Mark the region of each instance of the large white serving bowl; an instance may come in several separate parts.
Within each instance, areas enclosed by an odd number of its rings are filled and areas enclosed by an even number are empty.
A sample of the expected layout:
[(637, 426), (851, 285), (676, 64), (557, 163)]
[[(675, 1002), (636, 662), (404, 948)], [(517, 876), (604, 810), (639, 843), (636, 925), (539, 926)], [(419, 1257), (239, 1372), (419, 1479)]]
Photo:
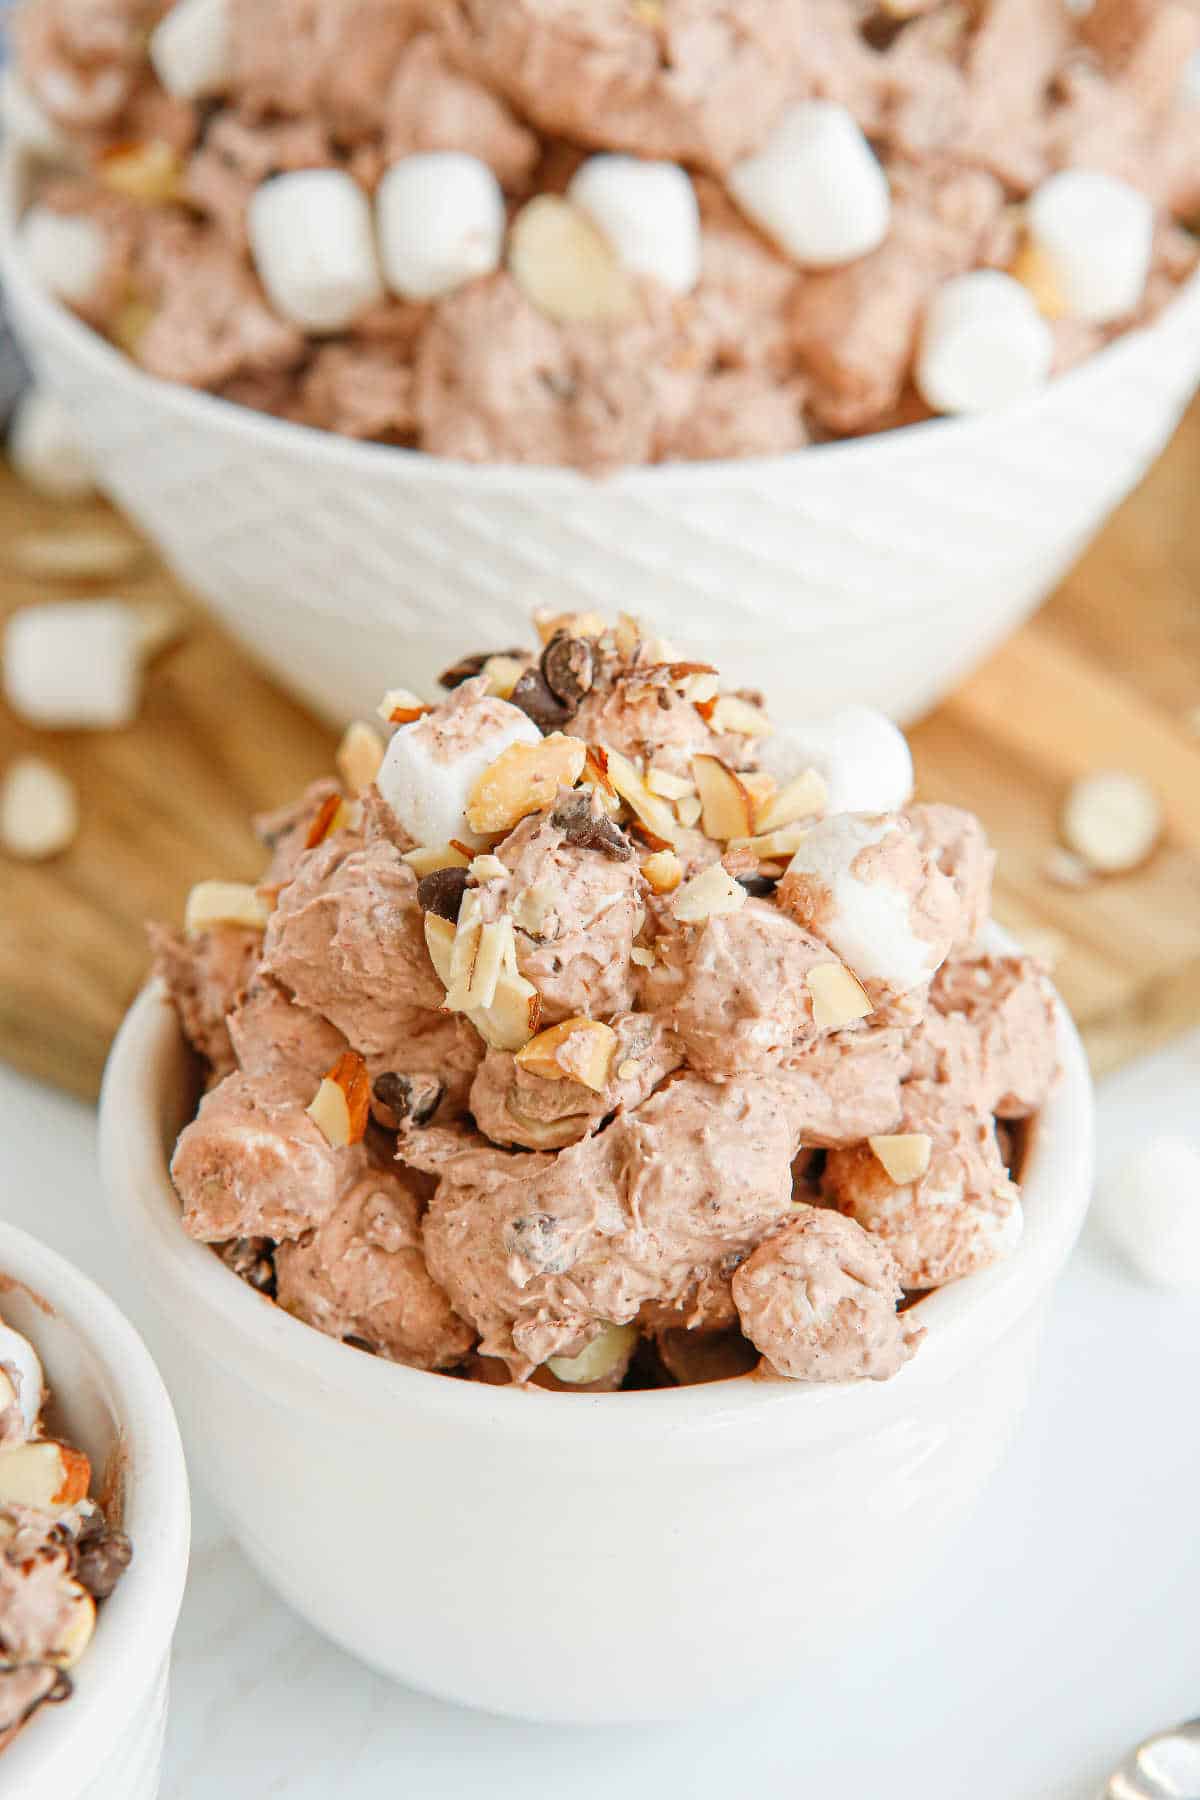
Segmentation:
[(156, 1800), (167, 1711), (170, 1652), (186, 1580), (190, 1539), (189, 1490), (179, 1433), (167, 1392), (140, 1337), (98, 1287), (57, 1254), (11, 1225), (0, 1223), (0, 1314), (36, 1347), (53, 1394), (56, 1422), (71, 1441), (86, 1451), (104, 1488), (120, 1495), (120, 1522), (135, 1546), (133, 1560), (113, 1595), (100, 1608), (94, 1637), (73, 1674), (75, 1691), (67, 1703), (40, 1711), (0, 1758), (0, 1793), (24, 1800)]
[(272, 1585), (316, 1627), (391, 1677), (450, 1699), (512, 1715), (566, 1721), (631, 1720), (682, 1716), (803, 1678), (806, 1663), (846, 1654), (918, 1584), (1001, 1460), (1027, 1400), (1046, 1305), (1085, 1214), (1091, 1179), (1091, 1087), (1078, 1036), (1060, 1009), (1061, 1082), (1036, 1123), (1024, 1170), (1026, 1232), (1010, 1260), (919, 1301), (927, 1338), (894, 1381), (813, 1387), (752, 1376), (703, 1387), (596, 1395), (492, 1387), (399, 1367), (328, 1338), (276, 1308), (185, 1233), (167, 1167), (172, 1144), (196, 1103), (196, 1072), (161, 986), (150, 986), (134, 1005), (113, 1048), (102, 1099), (102, 1160), (111, 1209), (129, 1256), (164, 1315), (163, 1352), (187, 1438), (245, 1551)]
[(526, 637), (531, 605), (640, 613), (737, 683), (762, 688), (782, 718), (831, 711), (849, 700), (878, 705), (904, 723), (922, 714), (1036, 607), (1167, 441), (1200, 376), (1200, 277), (1148, 329), (1131, 333), (1034, 397), (992, 415), (936, 422), (776, 457), (634, 468), (599, 481), (566, 469), (471, 465), (297, 427), (147, 376), (40, 290), (27, 273), (12, 234), (21, 178), (11, 159), (4, 180), (0, 254), (11, 313), (43, 379), (61, 394), (95, 458), (102, 484), (156, 542), (174, 568), (279, 679), (336, 721), (371, 710), (388, 684), (431, 690), (438, 671), (469, 649), (499, 649)]

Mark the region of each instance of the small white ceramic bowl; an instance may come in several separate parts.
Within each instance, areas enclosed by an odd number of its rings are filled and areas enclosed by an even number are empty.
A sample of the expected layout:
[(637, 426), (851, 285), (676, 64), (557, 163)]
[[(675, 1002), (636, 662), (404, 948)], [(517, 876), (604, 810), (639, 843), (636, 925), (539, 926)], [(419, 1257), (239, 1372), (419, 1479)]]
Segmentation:
[(319, 1629), (390, 1676), (449, 1699), (517, 1716), (564, 1721), (636, 1720), (684, 1715), (802, 1678), (805, 1660), (849, 1653), (873, 1619), (899, 1608), (1001, 1460), (1027, 1399), (1044, 1312), (1085, 1213), (1091, 1180), (1091, 1089), (1081, 1045), (1060, 1010), (1061, 1084), (1037, 1121), (1025, 1167), (1026, 1233), (1010, 1260), (918, 1303), (927, 1336), (914, 1360), (891, 1382), (808, 1387), (749, 1377), (703, 1387), (606, 1395), (561, 1395), (469, 1383), (396, 1366), (327, 1338), (262, 1299), (184, 1231), (167, 1164), (176, 1133), (195, 1108), (195, 1069), (161, 988), (150, 986), (134, 1005), (113, 1048), (102, 1098), (102, 1159), (111, 1208), (129, 1255), (165, 1315), (164, 1352), (186, 1435), (247, 1554), (284, 1598)]
[(41, 1710), (0, 1757), (0, 1792), (25, 1800), (153, 1800), (157, 1796), (167, 1708), (170, 1651), (183, 1596), (190, 1542), (190, 1509), (186, 1467), (170, 1398), (142, 1341), (106, 1295), (60, 1256), (11, 1225), (0, 1223), (0, 1311), (6, 1321), (32, 1341), (46, 1370), (58, 1420), (69, 1439), (88, 1453), (102, 1489), (122, 1494), (120, 1523), (134, 1543), (134, 1559), (112, 1596), (100, 1606), (93, 1640), (73, 1673), (75, 1692), (65, 1704)]
[(43, 379), (61, 394), (94, 456), (103, 485), (159, 546), (176, 570), (279, 679), (337, 722), (370, 712), (389, 682), (432, 692), (437, 672), (468, 649), (497, 649), (526, 639), (531, 605), (638, 612), (735, 681), (763, 689), (781, 717), (826, 713), (851, 700), (879, 706), (904, 723), (928, 709), (1036, 607), (1165, 444), (1200, 376), (1200, 278), (1195, 278), (1151, 328), (1127, 336), (1033, 398), (990, 416), (930, 423), (778, 457), (631, 469), (599, 481), (565, 469), (470, 465), (297, 427), (149, 377), (35, 287), (11, 238), (21, 178), (9, 159), (0, 227), (4, 281), (13, 317)]

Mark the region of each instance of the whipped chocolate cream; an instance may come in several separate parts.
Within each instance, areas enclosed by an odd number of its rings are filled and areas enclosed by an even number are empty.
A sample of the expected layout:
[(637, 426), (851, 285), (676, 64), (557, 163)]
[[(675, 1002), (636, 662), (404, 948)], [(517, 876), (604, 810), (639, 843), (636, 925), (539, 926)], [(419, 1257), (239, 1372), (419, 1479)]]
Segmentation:
[[(34, 203), (93, 221), (104, 241), (90, 292), (68, 281), (62, 297), (151, 372), (311, 426), (470, 460), (571, 464), (597, 471), (632, 463), (783, 453), (823, 438), (883, 430), (943, 408), (992, 404), (984, 395), (949, 399), (920, 346), (945, 285), (975, 270), (997, 271), (1026, 300), (1034, 382), (1063, 370), (1162, 308), (1196, 264), (1192, 228), (1200, 217), (1200, 109), (1189, 101), (1181, 75), (1200, 40), (1200, 20), (1186, 0), (991, 0), (875, 6), (856, 0), (348, 0), (239, 0), (185, 26), (179, 0), (25, 0), (13, 36), (27, 97), (67, 143), (66, 167), (45, 167)], [(1116, 269), (1102, 234), (1071, 227), (1066, 244), (1040, 228), (1047, 185), (1067, 171), (1112, 177), (1139, 219)], [(306, 222), (309, 274), (296, 271), (290, 236), (259, 233), (255, 204), (277, 184), (317, 171), (339, 179), (294, 215)], [(328, 318), (313, 296), (342, 293)]]
[(156, 932), (157, 968), (209, 1082), (171, 1162), (186, 1227), (267, 1298), (324, 1333), (417, 1369), (580, 1392), (727, 1377), (755, 1360), (791, 1380), (893, 1376), (919, 1344), (919, 1315), (896, 1311), (903, 1297), (969, 1274), (1009, 1252), (1022, 1230), (1009, 1124), (1036, 1112), (1054, 1083), (1057, 1061), (1054, 995), (1032, 959), (981, 949), (994, 860), (976, 819), (946, 805), (847, 814), (825, 811), (837, 760), (775, 780), (760, 767), (772, 728), (757, 697), (723, 692), (717, 671), (681, 657), (634, 622), (580, 614), (539, 618), (541, 650), (472, 654), (443, 677), (451, 695), (432, 707), (397, 688), (387, 698), (392, 738), (378, 749), (378, 786), (319, 784), (293, 809), (262, 822), (272, 860), (257, 891), (204, 883), (184, 935)]

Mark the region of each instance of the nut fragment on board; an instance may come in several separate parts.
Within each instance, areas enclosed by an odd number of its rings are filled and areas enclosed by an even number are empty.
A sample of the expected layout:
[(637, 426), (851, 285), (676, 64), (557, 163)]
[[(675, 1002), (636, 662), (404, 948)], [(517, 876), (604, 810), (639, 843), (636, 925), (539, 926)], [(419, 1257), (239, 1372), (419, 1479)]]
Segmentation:
[(1144, 778), (1132, 772), (1114, 770), (1095, 772), (1076, 781), (1067, 794), (1060, 824), (1064, 841), (1090, 868), (1102, 873), (1124, 873), (1147, 861), (1163, 830), (1163, 811), (1156, 792)]
[(196, 935), (216, 925), (235, 925), (250, 929), (264, 930), (270, 914), (268, 903), (256, 888), (247, 884), (218, 881), (203, 881), (193, 886), (189, 893), (185, 910), (185, 930), (188, 935)]
[(24, 861), (41, 861), (67, 850), (77, 834), (80, 821), (76, 788), (64, 774), (38, 757), (24, 757), (13, 760), (0, 779), (0, 849), (7, 855)]
[(383, 761), (384, 745), (378, 733), (369, 725), (361, 721), (354, 721), (347, 727), (337, 751), (335, 760), (338, 773), (349, 792), (354, 795), (361, 795), (372, 785)]

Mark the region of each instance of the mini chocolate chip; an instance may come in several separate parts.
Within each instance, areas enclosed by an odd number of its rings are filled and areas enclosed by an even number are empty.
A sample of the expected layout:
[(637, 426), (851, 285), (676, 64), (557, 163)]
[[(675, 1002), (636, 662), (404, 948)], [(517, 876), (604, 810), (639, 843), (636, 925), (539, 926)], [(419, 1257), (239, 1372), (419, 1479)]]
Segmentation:
[(274, 1295), (275, 1273), (273, 1258), (274, 1241), (266, 1237), (248, 1237), (229, 1241), (220, 1247), (221, 1260), (236, 1274), (259, 1292)]
[(562, 728), (573, 715), (573, 709), (563, 705), (551, 690), (539, 668), (529, 668), (522, 674), (515, 685), (509, 698), (511, 704), (525, 713), (544, 734)]
[(595, 676), (595, 652), (592, 643), (585, 638), (575, 637), (566, 632), (559, 632), (550, 639), (541, 656), (541, 671), (546, 684), (557, 699), (570, 708), (576, 708), (592, 688)]
[(562, 832), (566, 841), (577, 847), (595, 850), (615, 860), (630, 860), (634, 855), (633, 846), (620, 828), (605, 814), (596, 812), (587, 796), (579, 792), (557, 807), (551, 816), (551, 823)]
[(442, 672), (438, 677), (439, 685), (448, 690), (452, 690), (482, 673), (485, 664), (492, 656), (505, 656), (521, 661), (527, 658), (528, 652), (522, 648), (511, 648), (506, 650), (475, 653), (465, 656)]
[(366, 1340), (354, 1334), (348, 1334), (342, 1338), (342, 1342), (349, 1346), (373, 1356), (377, 1354), (375, 1346)]
[(457, 867), (448, 867), (431, 872), (420, 879), (417, 890), (418, 900), (423, 911), (432, 912), (452, 923), (457, 923), (468, 880), (468, 870)]
[(737, 877), (738, 884), (742, 886), (750, 897), (769, 897), (774, 893), (777, 883), (775, 878), (765, 876), (755, 875)]
[(372, 1087), (375, 1099), (392, 1114), (397, 1124), (406, 1118), (415, 1126), (425, 1125), (432, 1118), (445, 1093), (444, 1084), (430, 1076), (413, 1077), (399, 1072), (387, 1071), (378, 1077)]
[(91, 1537), (82, 1543), (77, 1556), (74, 1578), (96, 1599), (104, 1599), (111, 1595), (132, 1559), (133, 1552), (129, 1538), (122, 1532), (105, 1528), (100, 1535)]

